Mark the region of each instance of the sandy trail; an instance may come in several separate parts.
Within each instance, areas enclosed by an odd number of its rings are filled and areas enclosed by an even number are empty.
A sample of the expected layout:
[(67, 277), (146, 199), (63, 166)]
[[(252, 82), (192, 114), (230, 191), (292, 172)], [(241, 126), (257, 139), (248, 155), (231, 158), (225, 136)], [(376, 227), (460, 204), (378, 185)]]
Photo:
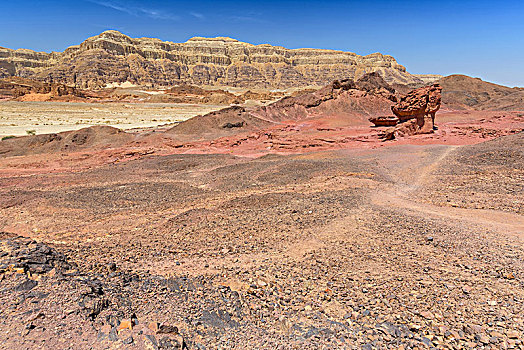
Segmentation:
[(433, 161), (428, 164), (422, 164), (419, 158), (413, 158), (412, 162), (409, 167), (409, 171), (412, 175), (412, 183), (406, 183), (398, 177), (394, 187), (386, 188), (381, 188), (371, 196), (373, 203), (380, 206), (395, 207), (409, 210), (426, 217), (433, 217), (445, 220), (451, 220), (458, 224), (463, 223), (467, 223), (488, 229), (503, 235), (511, 235), (519, 239), (524, 239), (524, 217), (518, 214), (493, 210), (460, 208), (452, 206), (439, 206), (433, 205), (423, 200), (424, 195), (422, 192), (431, 187), (432, 182), (436, 181), (433, 172), (445, 164), (452, 153), (457, 150), (460, 146), (449, 146), (444, 148), (434, 150), (435, 154)]

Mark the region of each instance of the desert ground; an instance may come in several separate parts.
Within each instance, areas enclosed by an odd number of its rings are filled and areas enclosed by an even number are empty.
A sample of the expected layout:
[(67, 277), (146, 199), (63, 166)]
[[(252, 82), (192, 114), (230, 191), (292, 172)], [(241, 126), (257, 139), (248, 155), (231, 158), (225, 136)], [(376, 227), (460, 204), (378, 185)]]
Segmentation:
[[(2, 279), (0, 333), (4, 346), (34, 348), (236, 348), (367, 348), (521, 348), (524, 328), (524, 226), (523, 211), (524, 135), (520, 133), (473, 145), (398, 145), (377, 149), (347, 149), (253, 158), (219, 154), (150, 156), (88, 170), (6, 177), (0, 179), (2, 227), (3, 272)], [(26, 274), (6, 266), (14, 261)]]
[(223, 106), (195, 104), (131, 103), (99, 103), (49, 102), (35, 102), (1, 101), (0, 106), (0, 137), (25, 135), (31, 130), (38, 134), (54, 133), (71, 130), (76, 130), (95, 125), (107, 125), (125, 129), (155, 127), (165, 124), (171, 124), (182, 121), (199, 114), (204, 114), (224, 107)]

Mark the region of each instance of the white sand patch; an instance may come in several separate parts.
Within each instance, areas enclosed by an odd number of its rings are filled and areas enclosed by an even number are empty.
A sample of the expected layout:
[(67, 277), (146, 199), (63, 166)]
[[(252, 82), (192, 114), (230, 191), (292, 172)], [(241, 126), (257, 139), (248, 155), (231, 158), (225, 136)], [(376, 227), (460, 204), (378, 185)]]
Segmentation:
[(156, 95), (165, 94), (165, 91), (152, 91), (138, 90), (138, 92), (145, 93), (151, 95)]
[(151, 127), (183, 121), (199, 114), (203, 114), (223, 108), (225, 106), (157, 103), (153, 104), (107, 103), (94, 104), (90, 103), (42, 102), (28, 102), (0, 101), (0, 137), (12, 135), (16, 136), (25, 135), (27, 131), (34, 130), (37, 134), (48, 133), (53, 133), (70, 130), (76, 130), (87, 126), (98, 125), (108, 125), (124, 129)]
[(136, 87), (138, 86), (128, 81), (121, 83), (116, 82), (112, 83), (107, 83), (105, 86), (105, 88), (131, 88)]

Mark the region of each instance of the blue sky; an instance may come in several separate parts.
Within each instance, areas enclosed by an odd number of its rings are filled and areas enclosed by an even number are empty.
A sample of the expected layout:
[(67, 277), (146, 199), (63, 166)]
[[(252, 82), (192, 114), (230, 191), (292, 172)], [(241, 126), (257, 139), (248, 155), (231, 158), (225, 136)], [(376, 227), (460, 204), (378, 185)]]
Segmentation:
[(133, 37), (154, 37), (180, 43), (194, 36), (227, 36), (255, 44), (268, 43), (292, 48), (307, 47), (336, 49), (355, 52), (362, 55), (379, 52), (392, 55), (412, 73), (464, 74), (511, 86), (524, 86), (524, 1), (447, 0), (389, 1), (372, 0), (366, 1), (217, 1), (195, 1), (81, 0), (74, 1), (54, 0), (0, 0), (0, 46), (11, 48), (27, 48), (42, 51), (61, 51), (107, 29), (115, 29)]

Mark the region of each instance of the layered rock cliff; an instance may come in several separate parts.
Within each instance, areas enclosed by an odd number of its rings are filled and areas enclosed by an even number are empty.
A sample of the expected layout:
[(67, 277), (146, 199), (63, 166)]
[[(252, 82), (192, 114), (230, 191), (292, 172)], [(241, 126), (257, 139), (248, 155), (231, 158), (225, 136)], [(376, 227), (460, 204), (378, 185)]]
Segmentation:
[(53, 83), (36, 81), (17, 77), (1, 78), (0, 81), (0, 97), (8, 97), (15, 98), (29, 94), (48, 94), (53, 97), (64, 96), (84, 97), (83, 92), (73, 87), (59, 83)]
[(130, 82), (137, 85), (158, 86), (171, 86), (182, 83), (197, 85), (223, 85), (245, 87), (284, 88), (312, 85), (324, 85), (336, 79), (348, 78), (357, 79), (369, 72), (379, 72), (388, 83), (413, 84), (420, 84), (423, 80), (411, 74), (391, 56), (375, 53), (364, 57), (351, 52), (317, 49), (290, 49), (266, 44), (254, 45), (223, 37), (213, 38), (195, 37), (184, 43), (165, 42), (158, 39), (142, 38), (134, 39), (116, 31), (106, 31), (62, 52), (45, 53), (28, 50), (13, 50), (0, 47), (0, 77), (17, 76), (73, 85), (80, 88), (98, 88), (110, 83)]

